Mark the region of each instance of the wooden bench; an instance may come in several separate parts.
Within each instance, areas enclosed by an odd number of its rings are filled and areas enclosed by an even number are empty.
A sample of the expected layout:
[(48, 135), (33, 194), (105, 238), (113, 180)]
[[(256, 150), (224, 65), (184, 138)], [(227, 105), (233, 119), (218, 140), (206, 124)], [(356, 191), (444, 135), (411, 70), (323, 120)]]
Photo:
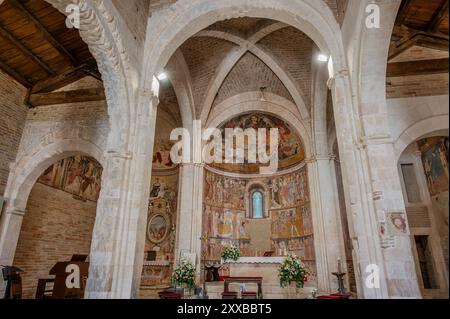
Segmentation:
[(224, 279), (224, 293), (230, 293), (229, 289), (229, 285), (232, 283), (239, 283), (241, 284), (254, 283), (258, 285), (258, 291), (257, 295), (261, 300), (263, 295), (262, 288), (263, 277), (228, 277)]

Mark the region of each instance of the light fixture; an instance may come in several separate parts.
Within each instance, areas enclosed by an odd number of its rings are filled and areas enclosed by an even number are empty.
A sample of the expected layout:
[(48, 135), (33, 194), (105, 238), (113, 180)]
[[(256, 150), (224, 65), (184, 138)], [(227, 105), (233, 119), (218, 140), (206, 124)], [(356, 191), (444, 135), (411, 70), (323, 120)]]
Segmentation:
[(317, 57), (318, 61), (323, 62), (328, 62), (328, 56), (326, 54), (320, 53)]
[(163, 73), (160, 73), (157, 77), (159, 81), (163, 81), (167, 79), (168, 77), (166, 73), (162, 72)]

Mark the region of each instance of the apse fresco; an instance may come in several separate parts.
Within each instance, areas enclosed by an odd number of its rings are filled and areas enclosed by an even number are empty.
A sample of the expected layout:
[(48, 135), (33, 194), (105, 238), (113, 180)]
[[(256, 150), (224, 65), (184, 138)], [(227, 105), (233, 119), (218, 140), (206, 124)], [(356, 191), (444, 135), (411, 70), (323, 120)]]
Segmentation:
[[(265, 200), (269, 200), (269, 217), (256, 221), (269, 224), (267, 232), (259, 236), (268, 236), (272, 246), (267, 250), (277, 255), (290, 252), (298, 255), (313, 264), (315, 260), (312, 220), (310, 205), (307, 169), (305, 167), (296, 172), (277, 177), (268, 177), (258, 180), (258, 184), (262, 185), (266, 193)], [(207, 170), (205, 174), (204, 204), (203, 211), (203, 233), (208, 239), (207, 243), (203, 245), (203, 253), (206, 260), (215, 261), (219, 260), (224, 247), (232, 243), (239, 246), (243, 256), (255, 256), (256, 251), (252, 243), (252, 235), (249, 231), (249, 225), (256, 220), (250, 218), (249, 205), (252, 179), (226, 177)]]
[[(285, 169), (296, 165), (304, 160), (305, 156), (303, 144), (300, 138), (287, 123), (271, 115), (259, 113), (249, 113), (251, 114), (242, 115), (228, 121), (220, 127), (223, 138), (223, 145), (225, 145), (225, 132), (226, 128), (235, 129), (239, 128), (245, 131), (247, 129), (251, 128), (256, 130), (261, 129), (267, 129), (266, 141), (271, 141), (269, 129), (273, 128), (277, 128), (279, 132), (279, 145), (278, 149), (279, 165), (279, 169)], [(261, 166), (267, 165), (258, 163), (254, 164), (248, 163), (248, 142), (246, 139), (245, 144), (245, 164), (222, 164), (216, 163), (212, 166), (223, 170), (244, 173), (258, 173)], [(269, 143), (267, 142), (266, 154), (270, 154), (270, 150)]]
[(38, 180), (39, 183), (67, 192), (76, 196), (83, 200), (97, 201), (100, 193), (102, 169), (101, 165), (94, 159), (90, 157), (80, 156), (74, 156), (62, 160), (50, 166), (41, 176)]
[(449, 164), (449, 138), (443, 137), (425, 138), (417, 143), (422, 154), (422, 160), (429, 189), (431, 196), (434, 196), (449, 190), (449, 172), (448, 168)]

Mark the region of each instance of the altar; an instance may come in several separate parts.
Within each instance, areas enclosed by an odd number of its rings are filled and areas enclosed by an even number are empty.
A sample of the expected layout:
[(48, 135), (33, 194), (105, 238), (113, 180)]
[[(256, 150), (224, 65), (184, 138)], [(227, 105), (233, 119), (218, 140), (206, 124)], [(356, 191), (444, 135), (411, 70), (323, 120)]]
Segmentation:
[(255, 277), (253, 276), (263, 277), (263, 285), (269, 285), (278, 284), (278, 270), (280, 266), (284, 261), (284, 257), (242, 257), (235, 261), (226, 261), (224, 264), (229, 268), (229, 277)]

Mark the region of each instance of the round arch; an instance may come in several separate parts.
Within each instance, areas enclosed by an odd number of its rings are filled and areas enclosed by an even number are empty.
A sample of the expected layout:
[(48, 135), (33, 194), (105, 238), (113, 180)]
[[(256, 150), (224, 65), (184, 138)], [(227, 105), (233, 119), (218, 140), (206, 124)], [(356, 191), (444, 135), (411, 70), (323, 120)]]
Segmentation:
[(35, 154), (31, 157), (24, 157), (18, 161), (15, 167), (14, 173), (11, 179), (13, 181), (8, 186), (5, 195), (10, 201), (7, 208), (8, 211), (12, 210), (25, 211), (28, 198), (32, 188), (43, 171), (53, 164), (65, 158), (76, 155), (84, 155), (92, 157), (98, 161), (103, 167), (104, 161), (103, 151), (96, 145), (90, 142), (76, 139), (65, 139), (48, 145)]
[(270, 93), (266, 93), (264, 97), (264, 101), (261, 101), (260, 92), (248, 92), (231, 97), (215, 106), (206, 124), (206, 127), (211, 128), (216, 128), (226, 121), (241, 114), (253, 111), (258, 111), (274, 115), (279, 118), (287, 122), (296, 132), (302, 140), (305, 151), (306, 158), (310, 158), (312, 155), (312, 148), (310, 135), (308, 126), (300, 120), (300, 116), (296, 107), (293, 103), (280, 96)]
[(149, 21), (148, 29), (155, 31), (148, 33), (145, 48), (144, 77), (143, 75), (144, 86), (149, 86), (153, 75), (161, 71), (178, 48), (188, 39), (200, 31), (218, 21), (233, 18), (244, 17), (254, 17), (272, 19), (292, 26), (300, 30), (310, 37), (322, 51), (332, 55), (335, 70), (340, 71), (346, 67), (340, 27), (327, 4), (323, 1), (305, 0), (288, 0), (284, 1), (272, 0), (262, 0), (258, 1), (248, 0), (231, 0), (227, 1), (217, 0), (202, 1), (180, 0), (171, 6), (171, 12), (165, 12), (165, 16), (156, 16)]
[(443, 115), (441, 116), (433, 117), (422, 120), (416, 123), (405, 130), (399, 137), (395, 142), (394, 146), (395, 150), (396, 159), (399, 160), (402, 154), (410, 144), (415, 142), (427, 135), (439, 132), (439, 135), (442, 135), (442, 132), (446, 132), (446, 136), (449, 136), (449, 115)]

